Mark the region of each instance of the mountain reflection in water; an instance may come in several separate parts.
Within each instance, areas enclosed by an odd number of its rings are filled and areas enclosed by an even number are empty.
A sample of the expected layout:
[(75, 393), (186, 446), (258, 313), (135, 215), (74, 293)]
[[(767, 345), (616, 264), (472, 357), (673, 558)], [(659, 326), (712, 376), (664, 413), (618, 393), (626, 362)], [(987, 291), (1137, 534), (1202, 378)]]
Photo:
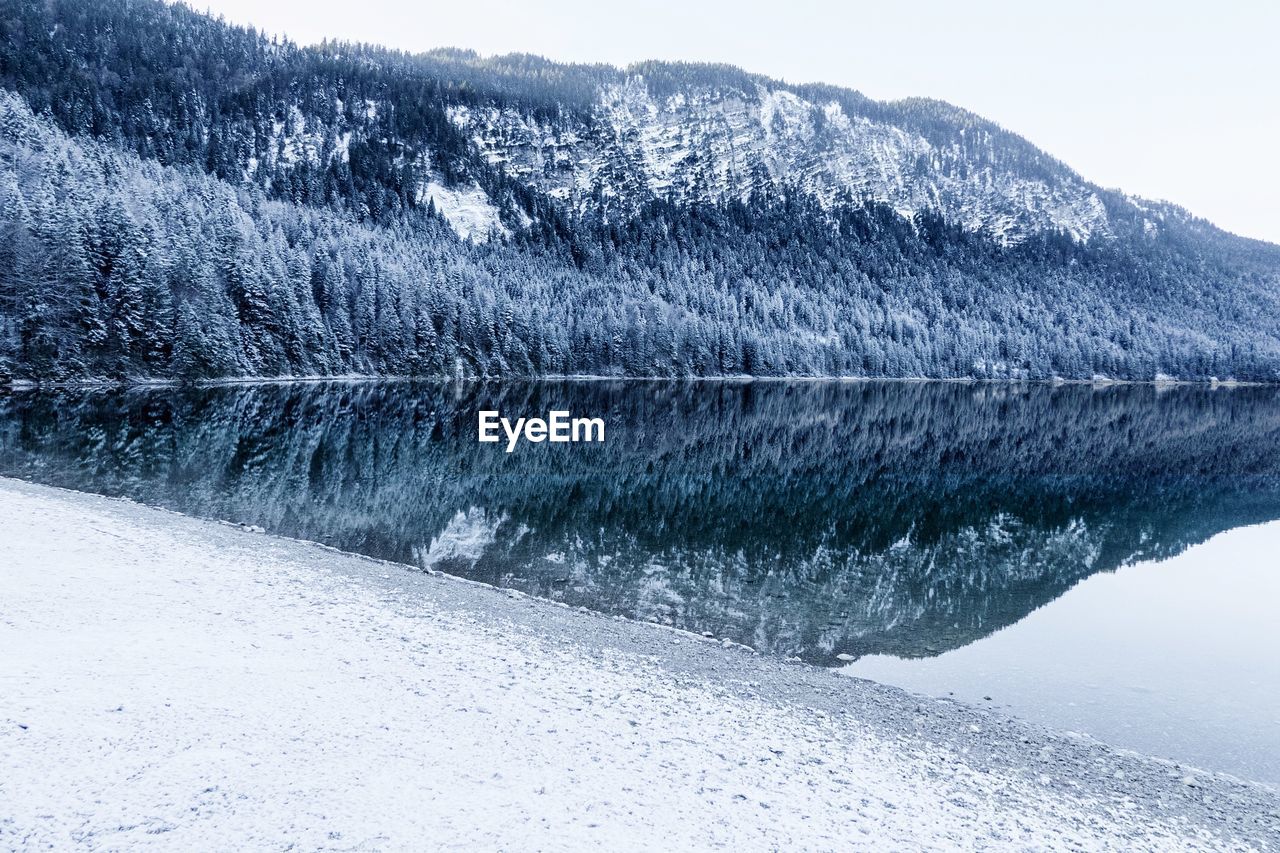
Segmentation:
[[(924, 383), (565, 382), (501, 384), (354, 383), (62, 392), (23, 391), (0, 397), (0, 473), (81, 490), (118, 495), (196, 515), (232, 520), (382, 558), (424, 566), (594, 609), (706, 631), (773, 653), (830, 665), (838, 654), (926, 657), (969, 644), (1021, 619), (1085, 578), (1132, 562), (1170, 556), (1223, 530), (1280, 517), (1280, 393), (1270, 388), (1015, 386)], [(479, 444), (475, 436), (478, 409), (498, 409), (505, 417), (542, 416), (554, 408), (607, 420), (604, 444)]]

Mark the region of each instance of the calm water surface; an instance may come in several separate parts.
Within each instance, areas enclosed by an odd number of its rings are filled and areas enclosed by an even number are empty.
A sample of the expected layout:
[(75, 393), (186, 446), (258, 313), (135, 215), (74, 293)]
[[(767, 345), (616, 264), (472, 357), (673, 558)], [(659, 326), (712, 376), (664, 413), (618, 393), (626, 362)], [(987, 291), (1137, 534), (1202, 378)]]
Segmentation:
[[(0, 473), (245, 523), (420, 567), (429, 567), (570, 603), (728, 637), (760, 649), (926, 692), (985, 704), (1120, 745), (1280, 786), (1280, 618), (1280, 444), (1280, 391), (1272, 389), (1021, 387), (886, 383), (725, 383), (561, 382), (500, 385), (375, 383), (80, 392), (22, 392), (0, 397)], [(477, 410), (497, 409), (509, 417), (543, 415), (552, 408), (606, 418), (605, 444), (521, 444), (514, 453), (475, 440)]]

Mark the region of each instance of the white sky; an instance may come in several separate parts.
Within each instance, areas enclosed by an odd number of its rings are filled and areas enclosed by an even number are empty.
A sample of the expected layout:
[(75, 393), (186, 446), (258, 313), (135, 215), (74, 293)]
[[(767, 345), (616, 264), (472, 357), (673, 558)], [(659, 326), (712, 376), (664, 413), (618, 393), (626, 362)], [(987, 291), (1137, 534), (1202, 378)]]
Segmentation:
[(880, 100), (916, 95), (940, 98), (977, 112), (1026, 137), (1097, 183), (1176, 202), (1234, 232), (1280, 243), (1280, 4), (1271, 0), (1226, 0), (1198, 3), (1181, 0), (964, 0), (856, 0), (840, 3), (787, 0), (661, 0), (615, 4), (585, 0), (455, 0), (447, 3), (406, 0), (190, 0), (195, 7), (308, 44), (331, 36), (417, 51), (443, 46), (467, 47), (486, 54), (528, 51), (561, 61), (627, 63), (648, 58), (727, 62), (793, 82), (819, 81), (851, 87)]

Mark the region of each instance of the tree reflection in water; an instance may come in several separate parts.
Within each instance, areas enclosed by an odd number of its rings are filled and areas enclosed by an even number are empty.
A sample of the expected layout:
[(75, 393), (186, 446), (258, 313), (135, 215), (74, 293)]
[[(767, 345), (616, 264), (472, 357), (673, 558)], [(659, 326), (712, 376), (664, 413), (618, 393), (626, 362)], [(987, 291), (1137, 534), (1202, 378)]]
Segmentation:
[[(925, 656), (969, 644), (1051, 601), (1084, 577), (1135, 561), (1170, 556), (1225, 529), (1280, 517), (1280, 392), (1269, 388), (1017, 386), (926, 383), (665, 383), (592, 381), (501, 384), (344, 383), (80, 392), (19, 391), (0, 398), (0, 472), (37, 481), (134, 499), (196, 515), (239, 521), (373, 556), (433, 568), (569, 603), (714, 633), (772, 653), (830, 664), (837, 653)], [(543, 416), (553, 408), (607, 420), (605, 444), (522, 444), (512, 453), (476, 441), (476, 412), (496, 408), (506, 417)]]

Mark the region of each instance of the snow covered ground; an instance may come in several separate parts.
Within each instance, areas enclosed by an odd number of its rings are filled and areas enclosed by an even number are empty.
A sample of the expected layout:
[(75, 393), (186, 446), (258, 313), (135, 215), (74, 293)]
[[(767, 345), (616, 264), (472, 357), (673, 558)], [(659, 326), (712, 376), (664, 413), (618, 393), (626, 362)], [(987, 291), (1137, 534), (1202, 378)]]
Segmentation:
[(778, 849), (1276, 849), (1280, 835), (1280, 797), (1268, 789), (1163, 763), (962, 706), (767, 658), (667, 629), (578, 612), (482, 586), (119, 501), (0, 479), (0, 849), (156, 847), (166, 849), (407, 849), (441, 848)]

